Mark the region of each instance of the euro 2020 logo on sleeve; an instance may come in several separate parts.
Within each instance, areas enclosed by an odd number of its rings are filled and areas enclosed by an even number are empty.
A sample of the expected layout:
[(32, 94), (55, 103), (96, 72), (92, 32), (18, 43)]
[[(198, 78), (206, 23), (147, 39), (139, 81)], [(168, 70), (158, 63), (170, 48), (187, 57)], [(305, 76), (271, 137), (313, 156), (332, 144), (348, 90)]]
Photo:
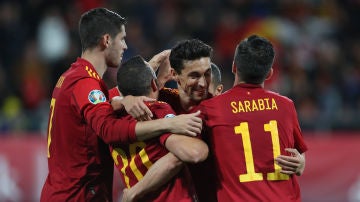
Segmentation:
[(176, 116), (173, 114), (168, 114), (163, 118), (172, 118)]
[(88, 97), (89, 101), (93, 104), (97, 104), (103, 102), (107, 101), (106, 100), (106, 97), (102, 91), (98, 90), (93, 90), (89, 93)]

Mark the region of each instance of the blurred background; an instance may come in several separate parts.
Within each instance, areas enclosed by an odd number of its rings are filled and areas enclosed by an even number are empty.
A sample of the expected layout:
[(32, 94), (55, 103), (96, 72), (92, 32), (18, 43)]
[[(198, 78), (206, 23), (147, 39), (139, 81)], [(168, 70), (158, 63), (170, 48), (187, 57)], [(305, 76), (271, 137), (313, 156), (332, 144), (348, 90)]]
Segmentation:
[(0, 177), (0, 201), (38, 201), (42, 184), (47, 173), (45, 149), (45, 145), (50, 96), (58, 77), (82, 54), (77, 29), (78, 21), (82, 13), (94, 7), (106, 7), (117, 12), (128, 20), (126, 27), (128, 49), (125, 53), (124, 60), (138, 53), (148, 60), (155, 54), (174, 45), (180, 39), (197, 38), (214, 47), (212, 60), (221, 68), (225, 90), (232, 86), (233, 80), (231, 69), (234, 50), (239, 41), (252, 34), (258, 34), (271, 40), (276, 47), (275, 74), (266, 84), (266, 88), (280, 93), (294, 100), (298, 113), (299, 120), (310, 149), (307, 155), (307, 166), (304, 176), (299, 178), (304, 201), (360, 201), (360, 163), (357, 156), (360, 152), (357, 148), (360, 143), (360, 25), (360, 0), (279, 0), (275, 1), (261, 0), (125, 0), (120, 1), (112, 0), (0, 0)]

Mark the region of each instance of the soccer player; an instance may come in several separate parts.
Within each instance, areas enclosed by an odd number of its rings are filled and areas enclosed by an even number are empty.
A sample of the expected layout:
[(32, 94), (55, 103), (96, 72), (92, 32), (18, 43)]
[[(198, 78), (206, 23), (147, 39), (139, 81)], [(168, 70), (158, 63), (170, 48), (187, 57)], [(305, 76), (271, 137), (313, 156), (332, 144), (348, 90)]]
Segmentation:
[[(115, 67), (120, 64), (123, 52), (128, 48), (125, 42), (125, 20), (119, 14), (104, 8), (97, 8), (84, 13), (81, 17), (79, 24), (79, 30), (82, 47), (82, 54), (59, 79), (54, 89), (51, 100), (48, 127), (47, 155), (49, 172), (41, 193), (41, 201), (112, 201), (113, 167), (113, 161), (110, 154), (108, 144), (121, 142), (125, 144), (154, 137), (166, 132), (181, 134), (194, 135), (201, 130), (201, 120), (196, 113), (188, 116), (177, 116), (171, 119), (161, 119), (143, 122), (114, 117), (112, 107), (108, 101), (108, 91), (101, 77), (108, 67)], [(140, 114), (144, 114), (146, 106), (142, 101), (151, 99), (140, 98), (141, 103), (132, 97), (123, 98), (128, 102), (135, 102), (140, 103), (136, 108), (140, 109)]]
[(300, 191), (295, 174), (300, 176), (304, 170), (305, 161), (304, 153), (307, 149), (299, 125), (295, 108), (293, 102), (288, 98), (264, 89), (264, 81), (271, 76), (275, 52), (271, 43), (267, 39), (253, 35), (240, 42), (236, 48), (232, 70), (235, 75), (235, 84), (231, 89), (220, 95), (202, 102), (199, 106), (201, 113), (210, 142), (209, 147), (214, 156), (218, 183), (217, 192), (217, 200), (221, 202), (234, 201), (300, 201)]
[[(170, 152), (184, 162), (197, 163), (206, 159), (208, 151), (208, 147), (203, 141), (198, 138), (172, 134), (165, 134), (157, 138), (146, 141), (140, 141), (129, 144), (111, 144), (112, 155), (116, 166), (121, 174), (122, 179), (127, 188), (132, 187), (138, 183), (153, 165), (156, 161)], [(150, 66), (146, 64), (144, 60), (139, 56), (135, 56), (122, 64), (117, 73), (118, 88), (123, 95), (144, 96), (157, 99), (159, 91), (155, 73)], [(188, 170), (184, 168), (165, 185), (160, 187), (149, 194), (140, 196), (131, 200), (148, 201), (187, 201), (191, 202), (196, 200), (194, 190)], [(175, 116), (171, 106), (164, 102), (155, 101), (153, 102), (145, 102), (154, 115), (154, 118), (171, 118)], [(120, 112), (123, 116), (127, 114), (124, 110)], [(128, 119), (133, 119), (129, 114)]]
[(223, 86), (221, 78), (221, 73), (220, 69), (217, 65), (212, 62), (211, 63), (211, 81), (209, 86), (209, 90), (208, 90), (211, 95), (216, 96), (221, 94), (223, 90), (224, 87)]
[(164, 101), (170, 104), (177, 114), (181, 114), (188, 113), (193, 107), (198, 105), (203, 100), (209, 97), (208, 91), (211, 80), (211, 60), (212, 48), (200, 40), (196, 39), (192, 39), (188, 40), (183, 40), (178, 42), (171, 50), (169, 58), (171, 69), (172, 78), (177, 82), (178, 89), (174, 89), (164, 88), (160, 90), (159, 100)]
[[(168, 102), (177, 114), (186, 114), (196, 106), (203, 100), (210, 97), (208, 91), (211, 80), (211, 64), (210, 59), (212, 51), (212, 48), (203, 42), (197, 39), (179, 41), (171, 50), (169, 60), (164, 60), (164, 61), (159, 68), (158, 74), (159, 86), (162, 87), (168, 80), (173, 79), (177, 82), (178, 89), (162, 88), (159, 93), (159, 100)], [(208, 159), (206, 162), (193, 165), (199, 165), (198, 172), (192, 174), (198, 196), (200, 201), (208, 201), (216, 199), (215, 188), (212, 183), (203, 183), (201, 182), (203, 178), (212, 178), (216, 174), (210, 170), (205, 170), (210, 167), (207, 166)], [(162, 165), (159, 161), (155, 164), (157, 167), (157, 174), (169, 170), (165, 168), (169, 166), (164, 160)], [(142, 188), (132, 187), (129, 192), (142, 192), (143, 188), (148, 190), (149, 186), (141, 186), (146, 183), (138, 183)], [(154, 177), (147, 181), (156, 184), (160, 181), (159, 178)], [(169, 174), (163, 174), (162, 177), (173, 174), (175, 172), (166, 172)], [(116, 103), (114, 109), (118, 109)], [(125, 195), (127, 195), (127, 190), (124, 191)], [(149, 176), (147, 174), (143, 180)]]

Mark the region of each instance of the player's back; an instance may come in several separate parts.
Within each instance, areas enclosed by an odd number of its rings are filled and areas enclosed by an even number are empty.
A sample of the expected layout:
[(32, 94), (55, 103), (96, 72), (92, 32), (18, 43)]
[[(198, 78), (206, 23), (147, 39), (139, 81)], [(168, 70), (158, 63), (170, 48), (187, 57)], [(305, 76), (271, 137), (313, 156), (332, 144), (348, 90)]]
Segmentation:
[(300, 195), (299, 188), (295, 177), (282, 174), (279, 173), (280, 167), (274, 163), (274, 158), (281, 154), (285, 154), (285, 148), (297, 148), (300, 152), (306, 148), (302, 140), (294, 106), (291, 100), (270, 91), (266, 91), (258, 85), (240, 84), (231, 89), (223, 94), (201, 103), (200, 108), (203, 112), (206, 125), (209, 129), (210, 147), (215, 156), (219, 186), (217, 190), (218, 201), (300, 201)]
[[(146, 173), (154, 163), (169, 152), (165, 146), (165, 140), (172, 134), (164, 134), (162, 136), (145, 141), (140, 141), (129, 144), (125, 144), (111, 145), (111, 151), (116, 167), (121, 173), (121, 177), (123, 182), (127, 188), (134, 186), (137, 182), (141, 180)], [(174, 201), (191, 202), (194, 194), (193, 191), (191, 179), (187, 169), (184, 168), (173, 178), (165, 185), (158, 190), (146, 196), (146, 198), (140, 201), (150, 201), (154, 202), (169, 201)], [(157, 101), (158, 102), (146, 102), (147, 105), (154, 115), (154, 119), (174, 116), (174, 113), (170, 106), (166, 103)], [(126, 115), (128, 119), (133, 119), (130, 115)], [(127, 113), (123, 111), (122, 113)]]

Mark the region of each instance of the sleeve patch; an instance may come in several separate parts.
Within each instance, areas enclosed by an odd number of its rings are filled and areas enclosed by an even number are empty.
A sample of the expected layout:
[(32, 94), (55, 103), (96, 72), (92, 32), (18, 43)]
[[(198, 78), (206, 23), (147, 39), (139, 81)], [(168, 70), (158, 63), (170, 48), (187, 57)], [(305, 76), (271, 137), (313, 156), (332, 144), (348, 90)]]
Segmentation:
[(103, 102), (107, 101), (106, 100), (106, 97), (102, 91), (100, 90), (93, 90), (89, 93), (88, 98), (88, 100), (93, 104), (97, 104)]
[(166, 114), (164, 118), (172, 118), (176, 116), (173, 114), (167, 114), (167, 116)]

